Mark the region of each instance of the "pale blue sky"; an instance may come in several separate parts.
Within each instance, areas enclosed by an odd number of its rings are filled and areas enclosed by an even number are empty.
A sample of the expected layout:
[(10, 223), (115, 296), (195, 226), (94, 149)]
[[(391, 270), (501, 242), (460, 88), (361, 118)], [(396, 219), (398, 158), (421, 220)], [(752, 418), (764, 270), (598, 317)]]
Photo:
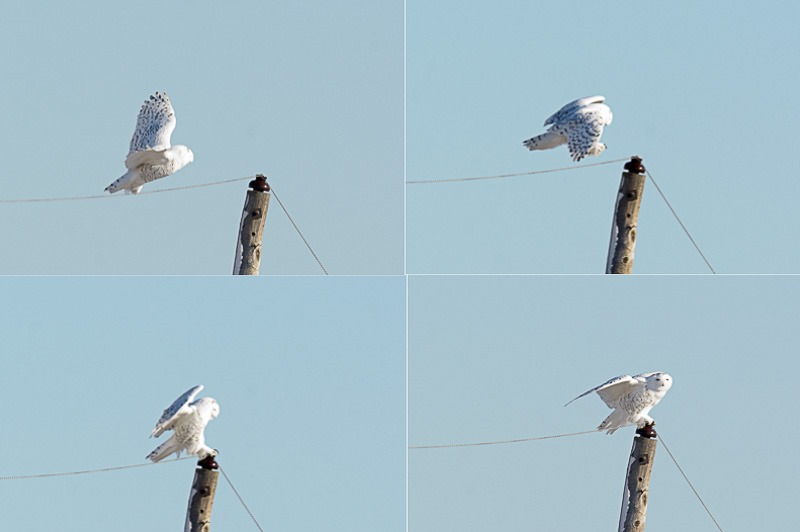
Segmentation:
[[(588, 163), (640, 155), (718, 272), (735, 273), (800, 273), (800, 248), (796, 247), (799, 158), (795, 157), (797, 110), (791, 100), (800, 78), (790, 61), (800, 47), (800, 35), (796, 30), (800, 4), (786, 1), (736, 2), (588, 2), (409, 0), (407, 10), (407, 179), (454, 178), (522, 172), (574, 165), (565, 148), (531, 153), (522, 147), (522, 140), (543, 132), (542, 121), (566, 102), (587, 95), (603, 94), (614, 113), (614, 121), (604, 132), (608, 150)], [(467, 183), (409, 185), (407, 189), (407, 271), (417, 273), (603, 273), (612, 216), (622, 163), (579, 171)], [(649, 182), (643, 196), (635, 270), (640, 273), (708, 273), (706, 267)]]
[[(797, 488), (790, 471), (797, 471), (800, 463), (793, 453), (784, 453), (776, 470), (765, 462), (783, 443), (800, 439), (800, 430), (792, 420), (797, 401), (790, 377), (800, 370), (797, 357), (796, 302), (800, 278), (779, 276), (639, 276), (488, 276), (480, 277), (409, 277), (409, 445), (494, 441), (593, 430), (610, 411), (594, 393), (564, 408), (566, 401), (618, 374), (665, 371), (674, 377), (674, 387), (651, 413), (673, 453), (725, 530), (765, 530), (786, 528), (782, 510), (796, 502)], [(613, 530), (616, 525), (633, 429), (627, 427), (610, 436), (599, 433), (555, 440), (471, 448), (409, 451), (409, 529), (416, 532), (441, 531)], [(653, 473), (647, 523), (647, 532), (716, 530), (663, 448), (658, 448)]]
[[(265, 530), (404, 530), (405, 444), (405, 280), (401, 277), (343, 278), (275, 278), (265, 282), (252, 278), (61, 278), (0, 278), (4, 304), (0, 310), (0, 351), (5, 355), (0, 383), (4, 407), (4, 462), (0, 476), (45, 473), (144, 463), (144, 458), (162, 439), (149, 439), (149, 433), (164, 408), (192, 385), (205, 384), (204, 394), (218, 399), (222, 412), (206, 429), (207, 443), (220, 451), (219, 461)], [(124, 471), (40, 480), (0, 481), (0, 508), (4, 530), (59, 530), (118, 531), (181, 529), (195, 464), (194, 460)], [(218, 530), (257, 530), (221, 477), (212, 515)]]
[[(0, 39), (0, 66), (5, 81), (1, 99), (3, 164), (0, 174), (0, 199), (96, 195), (125, 171), (123, 163), (141, 104), (155, 90), (169, 93), (178, 119), (172, 142), (187, 145), (195, 152), (194, 162), (171, 177), (147, 186), (145, 191), (265, 173), (331, 274), (403, 274), (403, 1), (370, 2), (366, 0), (283, 2), (140, 1), (127, 3), (77, 1), (66, 3), (49, 1), (5, 3), (2, 13), (6, 23)], [(211, 188), (145, 196), (63, 203), (0, 205), (0, 274), (231, 274), (237, 233), (247, 181)], [(265, 225), (263, 274), (317, 274), (322, 272), (273, 198)]]
[[(403, 167), (409, 180), (519, 173), (574, 165), (564, 149), (530, 153), (521, 146), (551, 113), (573, 98), (603, 93), (616, 117), (603, 136), (609, 150), (588, 164), (640, 155), (719, 273), (800, 273), (796, 233), (798, 185), (791, 95), (800, 76), (782, 63), (797, 54), (800, 7), (788, 2), (586, 2), (407, 0), (406, 98), (404, 94), (404, 1), (182, 3), (145, 0), (134, 4), (27, 2), (4, 7), (5, 30), (0, 37), (4, 162), (0, 175), (0, 345), (6, 437), (2, 477), (136, 464), (160, 442), (146, 437), (164, 407), (198, 382), (221, 403), (221, 415), (208, 426), (207, 438), (265, 530), (404, 530), (407, 486), (410, 531), (597, 530), (615, 527), (632, 431), (482, 448), (410, 451), (406, 486), (406, 445), (443, 444), (542, 436), (593, 429), (608, 413), (594, 395), (563, 409), (565, 401), (617, 374), (670, 371), (676, 384), (654, 413), (660, 431), (725, 529), (781, 528), (780, 511), (797, 498), (791, 479), (764, 468), (763, 457), (774, 454), (775, 438), (797, 441), (800, 429), (783, 419), (798, 402), (783, 380), (798, 370), (795, 297), (800, 276), (422, 276), (416, 274), (603, 273), (621, 163), (568, 172), (474, 182), (407, 186), (404, 206)], [(68, 525), (84, 531), (139, 530), (143, 518), (159, 531), (181, 526), (192, 475), (193, 461), (102, 474), (0, 483), (0, 510), (5, 528), (42, 531)], [(170, 93), (178, 119), (172, 142), (191, 146), (194, 163), (145, 191), (265, 173), (331, 274), (325, 278), (273, 197), (266, 225), (261, 272), (272, 279), (224, 279), (231, 271), (246, 182), (180, 192), (61, 203), (8, 204), (9, 199), (96, 195), (120, 175), (139, 106), (156, 89)], [(708, 271), (650, 182), (646, 184), (634, 272), (695, 274)], [(661, 446), (653, 477), (647, 532), (714, 529)], [(256, 529), (222, 479), (214, 508), (214, 526), (238, 530)], [(800, 463), (789, 455), (781, 466), (793, 472)]]

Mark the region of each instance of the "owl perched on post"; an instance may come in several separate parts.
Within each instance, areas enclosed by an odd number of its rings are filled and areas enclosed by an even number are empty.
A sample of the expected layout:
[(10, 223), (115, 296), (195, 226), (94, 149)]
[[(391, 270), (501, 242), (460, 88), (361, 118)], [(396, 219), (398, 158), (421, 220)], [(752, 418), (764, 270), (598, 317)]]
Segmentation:
[(544, 126), (552, 124), (549, 130), (543, 134), (530, 138), (522, 143), (530, 150), (541, 150), (553, 148), (566, 143), (573, 160), (578, 162), (588, 155), (598, 156), (606, 149), (606, 145), (599, 142), (604, 126), (611, 124), (613, 116), (610, 108), (604, 104), (605, 96), (593, 96), (576, 100), (567, 104), (545, 121)]
[(641, 428), (648, 424), (653, 424), (654, 420), (647, 414), (663, 398), (672, 385), (672, 378), (669, 374), (661, 372), (651, 372), (634, 376), (624, 375), (612, 379), (603, 384), (589, 390), (570, 401), (566, 405), (595, 391), (609, 408), (613, 409), (612, 413), (598, 426), (598, 430), (606, 430), (609, 435), (625, 425), (634, 424)]
[(151, 433), (151, 437), (157, 437), (167, 430), (173, 430), (173, 435), (149, 454), (146, 458), (154, 462), (157, 462), (176, 452), (179, 457), (182, 450), (192, 455), (196, 455), (201, 459), (211, 456), (216, 456), (217, 452), (204, 444), (204, 430), (209, 421), (217, 417), (220, 409), (216, 399), (206, 397), (193, 401), (194, 397), (203, 389), (203, 385), (199, 385), (190, 389), (182, 395), (165, 410)]
[(112, 194), (123, 189), (127, 193), (138, 194), (144, 184), (173, 174), (194, 160), (193, 152), (187, 147), (182, 145), (170, 146), (170, 137), (176, 125), (174, 110), (166, 93), (155, 92), (143, 105), (139, 113), (135, 130), (130, 143), (129, 152), (125, 160), (125, 165), (128, 171), (104, 190)]

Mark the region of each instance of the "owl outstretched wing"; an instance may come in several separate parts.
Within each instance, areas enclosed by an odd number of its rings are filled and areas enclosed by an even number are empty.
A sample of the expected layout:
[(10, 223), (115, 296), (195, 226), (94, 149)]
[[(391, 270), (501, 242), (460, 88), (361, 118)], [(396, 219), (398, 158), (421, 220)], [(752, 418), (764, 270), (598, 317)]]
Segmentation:
[(544, 123), (544, 126), (560, 122), (576, 112), (578, 109), (594, 103), (603, 103), (605, 100), (605, 96), (597, 96), (585, 97), (573, 101), (565, 105), (559, 110), (548, 118)]
[(570, 122), (567, 132), (567, 143), (569, 151), (574, 161), (580, 161), (590, 153), (601, 137), (606, 120), (604, 109), (599, 107), (594, 107), (582, 108), (576, 112)]
[(166, 430), (171, 429), (173, 424), (178, 417), (191, 411), (189, 405), (197, 395), (203, 388), (203, 385), (197, 385), (192, 388), (183, 394), (170, 405), (163, 413), (161, 417), (156, 424), (151, 434), (151, 437), (158, 437)]
[(129, 153), (151, 149), (162, 150), (170, 147), (170, 137), (176, 125), (176, 120), (173, 108), (169, 98), (166, 93), (157, 92), (145, 101), (139, 113), (135, 130), (130, 143)]
[(613, 408), (619, 398), (643, 385), (641, 381), (635, 377), (628, 375), (621, 375), (610, 380), (583, 393), (565, 404), (566, 406), (578, 399), (596, 391), (601, 398), (609, 408)]

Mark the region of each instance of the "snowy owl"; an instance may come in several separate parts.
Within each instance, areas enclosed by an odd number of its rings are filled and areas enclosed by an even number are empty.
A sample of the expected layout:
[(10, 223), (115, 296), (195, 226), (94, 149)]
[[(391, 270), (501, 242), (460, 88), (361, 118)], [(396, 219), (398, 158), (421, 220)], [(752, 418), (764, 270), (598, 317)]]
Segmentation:
[(171, 454), (185, 451), (189, 454), (196, 455), (201, 459), (218, 454), (215, 450), (205, 445), (204, 436), (204, 430), (209, 421), (218, 416), (220, 409), (216, 399), (206, 397), (193, 401), (196, 395), (203, 389), (203, 385), (197, 385), (180, 396), (172, 405), (165, 409), (152, 432), (150, 437), (157, 437), (167, 430), (173, 430), (173, 435), (149, 454), (146, 458), (154, 462), (158, 462)]
[(606, 430), (609, 435), (627, 424), (634, 424), (641, 428), (648, 424), (653, 424), (654, 420), (647, 414), (663, 398), (672, 385), (672, 378), (669, 374), (661, 372), (651, 372), (634, 376), (624, 375), (612, 379), (601, 385), (587, 391), (569, 402), (564, 406), (595, 391), (613, 412), (598, 426), (598, 430)]
[(604, 104), (605, 96), (593, 96), (576, 100), (567, 104), (545, 121), (544, 126), (552, 124), (549, 130), (545, 133), (524, 141), (524, 146), (531, 150), (541, 150), (553, 148), (566, 143), (573, 160), (578, 162), (588, 155), (598, 156), (606, 149), (606, 145), (599, 142), (604, 126), (611, 124), (613, 116), (610, 108)]
[(176, 125), (176, 121), (172, 105), (166, 93), (155, 92), (143, 105), (139, 113), (136, 126), (125, 162), (128, 171), (104, 190), (112, 194), (120, 190), (134, 194), (139, 193), (143, 185), (149, 182), (171, 175), (193, 161), (193, 152), (187, 147), (182, 145), (170, 146), (170, 137)]

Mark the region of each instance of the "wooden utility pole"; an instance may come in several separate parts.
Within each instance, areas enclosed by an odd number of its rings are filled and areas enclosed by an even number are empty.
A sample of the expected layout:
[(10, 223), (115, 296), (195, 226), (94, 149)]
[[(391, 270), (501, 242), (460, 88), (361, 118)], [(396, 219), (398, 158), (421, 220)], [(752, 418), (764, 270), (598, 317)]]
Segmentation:
[(645, 528), (646, 513), (649, 495), (649, 483), (654, 460), (657, 441), (657, 435), (653, 425), (646, 425), (645, 427), (636, 431), (630, 456), (626, 476), (618, 532), (643, 532)]
[(646, 178), (646, 171), (641, 159), (635, 155), (624, 166), (613, 218), (606, 270), (606, 274), (632, 274), (637, 233), (638, 217), (640, 205)]
[(264, 175), (258, 174), (254, 180), (250, 182), (242, 215), (237, 243), (235, 260), (233, 272), (234, 275), (258, 275), (260, 270), (261, 253), (264, 227), (270, 198), (270, 188)]
[(211, 514), (218, 478), (218, 465), (215, 459), (215, 455), (210, 455), (197, 463), (189, 499), (184, 532), (211, 532)]

